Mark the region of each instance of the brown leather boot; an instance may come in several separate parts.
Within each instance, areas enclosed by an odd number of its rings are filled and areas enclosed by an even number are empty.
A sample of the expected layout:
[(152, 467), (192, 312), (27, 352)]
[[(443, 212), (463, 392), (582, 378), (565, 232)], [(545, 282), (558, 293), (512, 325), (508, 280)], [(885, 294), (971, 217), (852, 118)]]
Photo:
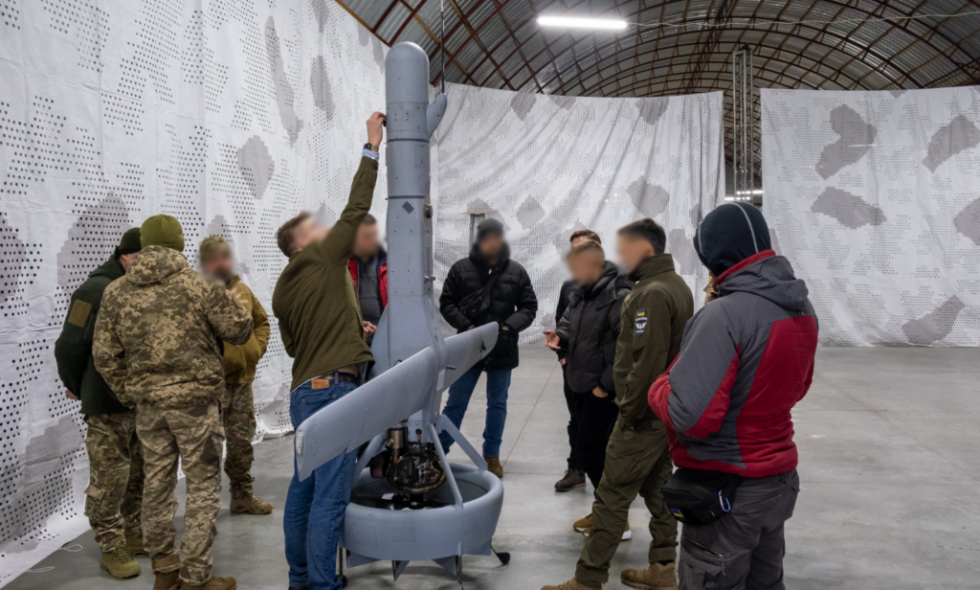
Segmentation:
[(502, 479), (504, 475), (503, 467), (498, 457), (484, 457), (485, 461), (487, 462), (488, 470), (499, 478)]
[(640, 590), (677, 590), (678, 586), (675, 565), (671, 563), (667, 565), (656, 563), (642, 569), (628, 569), (621, 572), (621, 582), (628, 587)]
[(602, 586), (592, 587), (586, 586), (577, 582), (574, 578), (564, 583), (556, 586), (549, 585), (547, 586), (543, 586), (541, 590), (602, 590)]
[(184, 583), (181, 586), (181, 590), (187, 590), (191, 589), (198, 590), (236, 590), (237, 586), (237, 583), (234, 577), (226, 577), (224, 578), (212, 576), (210, 580), (203, 586), (194, 586)]
[(156, 575), (153, 590), (177, 590), (179, 583), (179, 570), (175, 570), (167, 573), (160, 573), (158, 570), (179, 565), (180, 561), (179, 555), (174, 554), (166, 557), (153, 560), (153, 570)]
[(268, 515), (273, 511), (273, 507), (271, 503), (266, 502), (251, 494), (246, 494), (239, 498), (232, 498), (230, 506), (230, 513), (235, 514)]
[(585, 475), (576, 469), (567, 469), (562, 479), (555, 484), (555, 490), (558, 492), (566, 492), (586, 486)]

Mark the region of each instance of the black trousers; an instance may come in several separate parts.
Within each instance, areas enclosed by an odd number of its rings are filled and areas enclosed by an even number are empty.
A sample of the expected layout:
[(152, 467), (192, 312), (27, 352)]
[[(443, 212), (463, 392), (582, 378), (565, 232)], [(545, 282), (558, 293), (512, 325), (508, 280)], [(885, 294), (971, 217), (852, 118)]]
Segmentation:
[(575, 449), (578, 435), (578, 422), (581, 411), (581, 399), (569, 387), (567, 379), (567, 370), (565, 365), (562, 366), (564, 394), (569, 413), (569, 422), (567, 428), (570, 452), (567, 461), (568, 469), (577, 470), (581, 471), (582, 469), (577, 461)]
[(611, 395), (601, 399), (590, 392), (584, 393), (573, 392), (566, 386), (566, 398), (572, 417), (569, 424), (569, 434), (572, 451), (569, 460), (570, 469), (574, 465), (586, 474), (595, 489), (597, 488), (602, 477), (605, 463), (606, 449), (613, 428), (619, 415), (619, 409)]

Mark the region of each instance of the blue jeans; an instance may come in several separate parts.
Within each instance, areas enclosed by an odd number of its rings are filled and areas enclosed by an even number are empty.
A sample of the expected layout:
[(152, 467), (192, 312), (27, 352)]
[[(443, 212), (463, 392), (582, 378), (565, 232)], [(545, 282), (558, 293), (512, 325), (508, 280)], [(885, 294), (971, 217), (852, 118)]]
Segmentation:
[[(295, 471), (289, 487), (284, 513), (285, 551), (289, 569), (289, 585), (310, 590), (341, 590), (341, 579), (336, 574), (336, 557), (342, 523), (350, 497), (357, 450), (335, 458), (318, 468), (304, 481), (299, 481)], [(292, 424), (295, 429), (308, 417), (354, 390), (357, 384), (349, 382), (339, 382), (326, 389), (313, 389), (308, 380), (291, 392), (290, 415)]]
[[(484, 434), (483, 457), (499, 457), (501, 442), (507, 414), (507, 400), (512, 370), (501, 370), (487, 371), (487, 412)], [(482, 371), (479, 367), (473, 367), (462, 376), (449, 388), (448, 400), (443, 412), (458, 429), (460, 427), (472, 395)], [(444, 432), (439, 435), (444, 450), (448, 452), (453, 440)]]

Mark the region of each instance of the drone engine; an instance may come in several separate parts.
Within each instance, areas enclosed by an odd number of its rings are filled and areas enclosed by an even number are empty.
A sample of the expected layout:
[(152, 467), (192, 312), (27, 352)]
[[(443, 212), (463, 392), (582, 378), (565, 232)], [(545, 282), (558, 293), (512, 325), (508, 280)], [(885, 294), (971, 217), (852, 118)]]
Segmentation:
[(446, 480), (446, 475), (433, 442), (423, 442), (420, 429), (416, 431), (416, 441), (408, 441), (407, 427), (403, 427), (389, 429), (386, 444), (388, 453), (385, 461), (384, 474), (389, 484), (411, 497), (418, 497), (441, 486)]

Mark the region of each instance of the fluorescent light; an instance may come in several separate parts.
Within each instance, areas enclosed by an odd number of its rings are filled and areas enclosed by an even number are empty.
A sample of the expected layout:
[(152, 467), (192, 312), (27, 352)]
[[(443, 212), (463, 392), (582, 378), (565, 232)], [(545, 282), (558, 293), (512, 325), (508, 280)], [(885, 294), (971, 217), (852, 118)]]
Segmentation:
[(538, 24), (542, 26), (590, 29), (622, 30), (628, 27), (628, 22), (622, 20), (568, 17), (550, 16), (542, 16), (537, 19)]

